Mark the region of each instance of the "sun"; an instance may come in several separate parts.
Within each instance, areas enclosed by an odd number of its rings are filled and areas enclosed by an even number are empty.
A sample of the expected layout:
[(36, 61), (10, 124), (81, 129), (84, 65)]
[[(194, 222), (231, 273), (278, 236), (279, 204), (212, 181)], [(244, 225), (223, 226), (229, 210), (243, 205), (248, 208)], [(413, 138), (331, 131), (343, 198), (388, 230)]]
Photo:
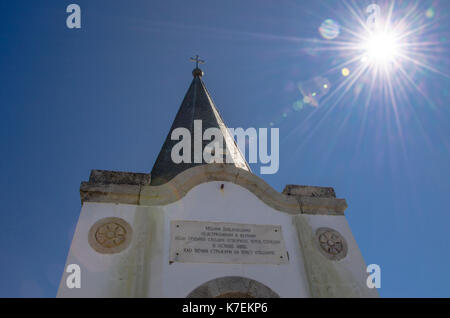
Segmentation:
[(367, 39), (363, 40), (362, 44), (363, 54), (363, 60), (368, 62), (372, 64), (376, 64), (378, 65), (385, 64), (390, 62), (394, 62), (399, 55), (401, 46), (400, 39), (396, 36), (394, 32), (388, 30), (386, 31), (381, 31), (370, 33)]
[[(376, 19), (368, 19), (375, 14), (360, 6), (361, 1), (350, 1), (344, 0), (341, 9), (336, 9), (337, 15), (326, 18), (319, 28), (319, 33), (324, 40), (298, 38), (307, 44), (306, 53), (315, 57), (329, 57), (330, 67), (320, 74), (321, 78), (334, 79), (333, 85), (327, 85), (327, 94), (320, 95), (320, 103), (334, 107), (342, 100), (352, 94), (363, 101), (363, 105), (367, 108), (375, 101), (383, 101), (383, 105), (390, 105), (397, 117), (399, 101), (408, 101), (413, 93), (423, 97), (430, 103), (431, 99), (424, 90), (424, 84), (418, 78), (427, 72), (449, 78), (447, 55), (443, 54), (448, 44), (447, 34), (442, 31), (440, 25), (443, 21), (436, 18), (434, 9), (422, 3), (422, 0), (413, 1), (409, 4), (400, 4), (394, 1), (381, 1)], [(305, 104), (312, 99), (312, 93), (301, 91)], [(308, 102), (317, 108), (319, 98), (315, 98), (315, 103)]]

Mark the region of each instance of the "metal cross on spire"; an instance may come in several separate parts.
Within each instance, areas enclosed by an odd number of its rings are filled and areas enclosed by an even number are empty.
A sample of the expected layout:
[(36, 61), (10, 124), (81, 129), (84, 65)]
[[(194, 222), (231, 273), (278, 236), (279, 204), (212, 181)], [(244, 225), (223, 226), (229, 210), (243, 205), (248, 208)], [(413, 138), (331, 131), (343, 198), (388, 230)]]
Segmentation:
[(190, 60), (191, 61), (195, 61), (196, 63), (196, 68), (198, 68), (199, 63), (202, 64), (206, 63), (205, 62), (204, 60), (199, 59), (199, 55), (196, 55), (195, 58), (191, 57)]

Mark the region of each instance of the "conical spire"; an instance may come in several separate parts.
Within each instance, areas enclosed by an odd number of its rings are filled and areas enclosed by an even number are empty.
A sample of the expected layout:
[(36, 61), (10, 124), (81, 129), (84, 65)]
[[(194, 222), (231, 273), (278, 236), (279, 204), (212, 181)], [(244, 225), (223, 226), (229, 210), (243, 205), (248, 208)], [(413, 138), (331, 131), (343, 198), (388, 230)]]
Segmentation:
[[(153, 167), (151, 174), (151, 185), (160, 185), (169, 181), (183, 171), (195, 166), (200, 165), (207, 164), (202, 156), (201, 163), (194, 163), (194, 121), (201, 120), (202, 137), (206, 129), (211, 128), (219, 128), (222, 135), (224, 143), (224, 153), (228, 151), (233, 162), (231, 163), (223, 161), (245, 170), (251, 171), (245, 159), (242, 155), (233, 138), (229, 132), (211, 98), (202, 80), (203, 72), (198, 66), (198, 55), (196, 68), (192, 72), (194, 77), (181, 105), (166, 139)], [(177, 128), (185, 128), (190, 131), (191, 139), (191, 163), (182, 162), (177, 164), (172, 159), (171, 154), (173, 146), (180, 142), (177, 140), (171, 140), (172, 132)], [(207, 140), (202, 141), (202, 154), (204, 149), (211, 141)]]

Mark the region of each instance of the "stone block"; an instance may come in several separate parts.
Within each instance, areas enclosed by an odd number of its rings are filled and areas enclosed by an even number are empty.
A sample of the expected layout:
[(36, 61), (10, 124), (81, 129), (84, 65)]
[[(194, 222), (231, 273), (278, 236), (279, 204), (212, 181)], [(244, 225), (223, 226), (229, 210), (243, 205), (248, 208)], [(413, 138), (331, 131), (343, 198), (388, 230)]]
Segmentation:
[(286, 185), (282, 193), (289, 195), (301, 196), (312, 197), (326, 197), (335, 198), (336, 196), (334, 189), (331, 187), (305, 186), (307, 185)]

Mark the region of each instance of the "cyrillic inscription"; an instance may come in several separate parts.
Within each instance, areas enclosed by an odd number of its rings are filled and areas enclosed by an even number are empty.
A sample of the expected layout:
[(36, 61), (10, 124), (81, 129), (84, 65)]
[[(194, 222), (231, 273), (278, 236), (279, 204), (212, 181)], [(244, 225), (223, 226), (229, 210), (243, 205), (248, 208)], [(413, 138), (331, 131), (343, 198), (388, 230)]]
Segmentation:
[(288, 256), (283, 239), (281, 226), (277, 225), (263, 225), (228, 223), (172, 220), (171, 225), (170, 263), (177, 262), (206, 263), (227, 263), (250, 264), (283, 264), (288, 263)]

